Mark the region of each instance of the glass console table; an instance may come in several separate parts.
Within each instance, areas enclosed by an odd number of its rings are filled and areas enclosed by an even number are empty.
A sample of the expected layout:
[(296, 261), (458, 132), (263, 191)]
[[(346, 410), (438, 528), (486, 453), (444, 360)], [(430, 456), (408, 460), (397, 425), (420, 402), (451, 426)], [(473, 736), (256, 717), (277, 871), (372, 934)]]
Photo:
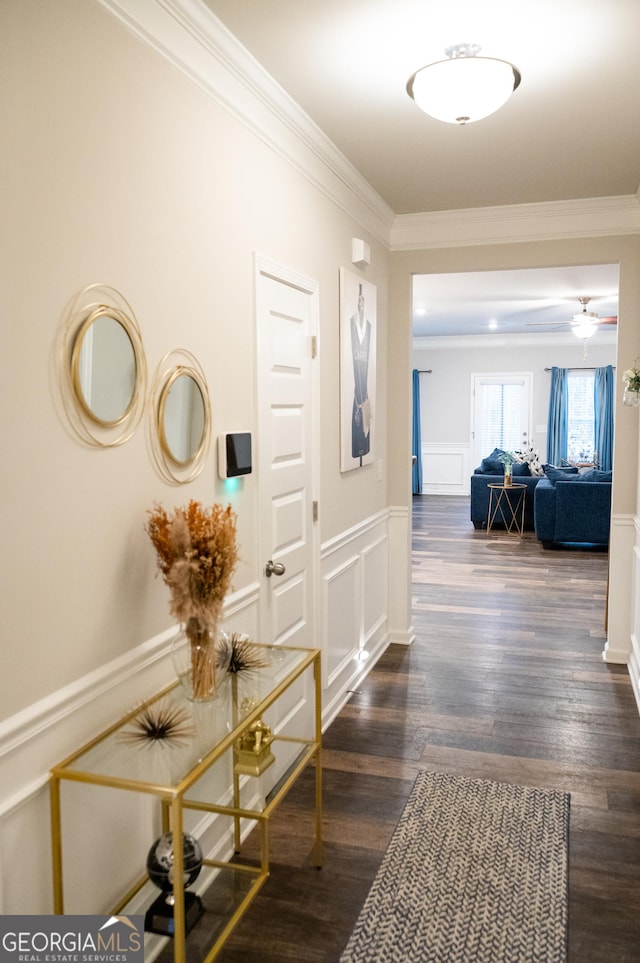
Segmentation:
[[(163, 833), (171, 830), (174, 839), (182, 839), (184, 810), (193, 810), (231, 818), (235, 856), (226, 861), (204, 858), (202, 867), (211, 867), (211, 891), (228, 879), (233, 898), (224, 897), (224, 919), (213, 931), (205, 962), (213, 961), (269, 875), (268, 818), (309, 763), (315, 765), (315, 864), (320, 867), (322, 859), (321, 677), (319, 650), (260, 645), (266, 665), (226, 678), (215, 701), (199, 705), (187, 701), (179, 683), (173, 684), (137, 708), (53, 768), (50, 772), (54, 913), (65, 914), (61, 783), (67, 780), (152, 795), (159, 800)], [(264, 731), (268, 734), (266, 746), (246, 750), (269, 709), (284, 701), (283, 713), (288, 713), (287, 693), (297, 698), (296, 680), (308, 681), (309, 701), (313, 700), (313, 717), (307, 718), (304, 734)], [(193, 723), (187, 737), (172, 743), (145, 745), (133, 736), (141, 711), (168, 704), (188, 714)], [(181, 846), (174, 846), (173, 963), (186, 963), (187, 957), (183, 853)], [(151, 904), (160, 892), (145, 874), (110, 912), (114, 915), (139, 913), (141, 900)], [(259, 859), (239, 861), (241, 820), (253, 820), (259, 829)], [(212, 773), (215, 767), (220, 767), (221, 783), (227, 787), (215, 800), (201, 797), (207, 794), (197, 782)], [(268, 787), (264, 778), (275, 756), (281, 765)]]

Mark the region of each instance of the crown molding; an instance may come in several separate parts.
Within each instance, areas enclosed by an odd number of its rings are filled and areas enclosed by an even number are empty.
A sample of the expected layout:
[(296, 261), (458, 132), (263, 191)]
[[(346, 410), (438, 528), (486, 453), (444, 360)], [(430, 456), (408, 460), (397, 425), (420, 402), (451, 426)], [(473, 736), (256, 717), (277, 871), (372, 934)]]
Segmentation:
[(188, 77), (360, 225), (388, 248), (395, 213), (326, 135), (200, 0), (97, 0), (101, 5), (131, 32)]
[[(432, 350), (456, 348), (487, 349), (494, 349), (498, 347), (542, 347), (564, 345), (577, 346), (580, 340), (570, 331), (565, 332), (545, 333), (486, 334), (449, 336), (415, 337), (412, 341), (412, 349), (417, 350)], [(588, 345), (615, 345), (617, 341), (617, 336), (615, 332), (603, 332), (597, 332), (597, 337), (588, 340)]]
[(563, 239), (570, 238), (624, 235), (640, 233), (640, 198), (636, 195), (621, 196), (458, 210), (430, 212), (397, 216), (391, 233), (391, 247), (393, 251)]
[(182, 72), (280, 156), (373, 237), (392, 251), (443, 248), (571, 238), (640, 234), (640, 188), (637, 195), (396, 215), (353, 165), (289, 95), (200, 0), (96, 0), (106, 10), (136, 36)]

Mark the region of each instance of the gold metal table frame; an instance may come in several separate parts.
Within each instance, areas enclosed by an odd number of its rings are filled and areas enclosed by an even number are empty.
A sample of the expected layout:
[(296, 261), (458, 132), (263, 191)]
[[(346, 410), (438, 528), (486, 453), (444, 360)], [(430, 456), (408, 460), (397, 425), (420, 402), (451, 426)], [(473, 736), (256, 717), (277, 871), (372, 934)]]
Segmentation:
[[(252, 865), (234, 860), (222, 861), (205, 858), (202, 865), (212, 867), (217, 874), (230, 869), (249, 881), (237, 906), (215, 937), (203, 963), (211, 963), (269, 876), (269, 851), (268, 822), (275, 809), (306, 767), (313, 762), (315, 770), (315, 863), (320, 868), (323, 856), (322, 825), (321, 696), (320, 650), (273, 646), (260, 646), (271, 662), (269, 669), (251, 669), (260, 676), (260, 698), (251, 702), (244, 716), (234, 700), (235, 713), (224, 736), (210, 745), (203, 755), (201, 747), (183, 750), (183, 769), (164, 783), (155, 781), (151, 772), (134, 779), (126, 777), (127, 752), (140, 752), (123, 742), (123, 731), (143, 709), (168, 698), (189, 708), (193, 705), (185, 700), (179, 683), (175, 683), (141, 705), (50, 770), (50, 780), (54, 913), (64, 914), (64, 884), (61, 783), (66, 780), (154, 795), (161, 802), (162, 832), (172, 831), (174, 838), (182, 839), (184, 809), (190, 809), (222, 815), (233, 819), (235, 854), (240, 852), (241, 819), (255, 820), (259, 833), (260, 859)], [(305, 672), (313, 672), (314, 732), (309, 738), (274, 733), (270, 746), (276, 755), (278, 742), (288, 743), (290, 751), (298, 753), (280, 779), (266, 796), (261, 809), (245, 807), (242, 802), (241, 780), (251, 785), (252, 776), (242, 776), (243, 767), (233, 765), (233, 806), (192, 798), (187, 795), (201, 777), (231, 752), (234, 763), (238, 758), (238, 747), (242, 738)], [(182, 847), (177, 845), (174, 849), (174, 963), (186, 963), (186, 937)], [(149, 881), (146, 872), (110, 911), (112, 915), (127, 914), (127, 906)]]
[(525, 484), (515, 483), (507, 486), (502, 483), (494, 484), (489, 483), (488, 487), (490, 491), (487, 524), (487, 533), (491, 532), (497, 522), (504, 522), (506, 533), (522, 536), (524, 529), (525, 494), (527, 489)]

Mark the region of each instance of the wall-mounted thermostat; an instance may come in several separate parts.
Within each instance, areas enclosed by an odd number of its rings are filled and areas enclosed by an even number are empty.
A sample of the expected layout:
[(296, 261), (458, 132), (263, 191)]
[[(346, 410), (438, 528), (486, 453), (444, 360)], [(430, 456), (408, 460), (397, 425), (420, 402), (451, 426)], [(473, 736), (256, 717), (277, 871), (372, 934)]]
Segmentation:
[(251, 432), (236, 432), (220, 435), (218, 439), (218, 471), (220, 478), (225, 479), (250, 474), (252, 470)]

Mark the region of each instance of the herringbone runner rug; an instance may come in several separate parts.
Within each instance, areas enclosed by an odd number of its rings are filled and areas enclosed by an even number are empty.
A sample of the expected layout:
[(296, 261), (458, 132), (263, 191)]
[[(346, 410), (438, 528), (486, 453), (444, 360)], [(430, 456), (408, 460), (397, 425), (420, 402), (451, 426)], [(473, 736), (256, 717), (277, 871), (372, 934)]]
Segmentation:
[(569, 794), (450, 775), (426, 773), (419, 774), (340, 963), (563, 963), (566, 959), (567, 926)]

